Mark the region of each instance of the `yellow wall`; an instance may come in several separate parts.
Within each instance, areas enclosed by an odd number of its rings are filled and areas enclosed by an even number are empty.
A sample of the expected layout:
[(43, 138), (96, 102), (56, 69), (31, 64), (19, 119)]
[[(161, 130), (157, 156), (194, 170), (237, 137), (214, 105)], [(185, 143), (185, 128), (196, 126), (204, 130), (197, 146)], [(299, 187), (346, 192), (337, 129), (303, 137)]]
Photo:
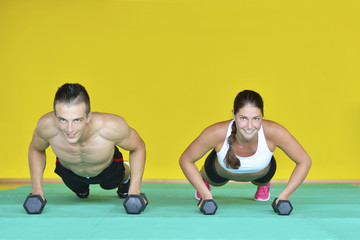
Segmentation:
[[(36, 0), (1, 0), (0, 5), (0, 104), (1, 109), (0, 178), (28, 178), (27, 148), (39, 117), (52, 110), (52, 101), (57, 88), (65, 82), (79, 82), (87, 88), (91, 97), (93, 110), (120, 114), (141, 134), (147, 145), (147, 161), (144, 178), (151, 179), (185, 179), (178, 165), (179, 156), (190, 143), (207, 125), (231, 118), (232, 102), (237, 93), (244, 89), (254, 89), (263, 96), (265, 103), (265, 117), (283, 124), (301, 142), (313, 159), (313, 167), (307, 179), (360, 179), (360, 152), (359, 148), (360, 122), (359, 72), (360, 60), (360, 2), (348, 0), (293, 1), (285, 0), (260, 0), (256, 1), (234, 0), (152, 0), (148, 1), (92, 0), (60, 0), (56, 1)], [(288, 179), (294, 164), (279, 150), (275, 150), (279, 165), (275, 179)], [(58, 178), (53, 172), (55, 157), (49, 147), (45, 178)]]

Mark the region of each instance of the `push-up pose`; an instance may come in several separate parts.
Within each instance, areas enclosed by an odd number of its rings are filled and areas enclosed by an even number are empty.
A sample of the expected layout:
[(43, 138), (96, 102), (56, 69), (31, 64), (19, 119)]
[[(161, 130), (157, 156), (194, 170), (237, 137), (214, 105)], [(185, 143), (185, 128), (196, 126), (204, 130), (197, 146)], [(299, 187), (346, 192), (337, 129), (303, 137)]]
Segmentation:
[[(208, 200), (213, 198), (211, 193), (209, 184), (215, 186), (220, 186), (225, 184), (230, 180), (245, 182), (249, 181), (258, 186), (255, 196), (255, 200), (260, 201), (267, 201), (270, 197), (270, 181), (274, 175), (276, 170), (276, 162), (273, 156), (274, 149), (278, 147), (285, 152), (287, 156), (295, 162), (296, 166), (287, 185), (278, 197), (275, 204), (280, 200), (288, 200), (291, 195), (303, 181), (309, 172), (311, 165), (311, 160), (309, 156), (297, 140), (282, 126), (275, 122), (263, 119), (263, 102), (261, 97), (257, 92), (246, 90), (239, 93), (235, 99), (233, 111), (233, 119), (226, 121), (217, 123), (205, 129), (190, 145), (184, 152), (180, 159), (180, 165), (185, 175), (190, 182), (197, 190), (195, 194), (197, 199)], [(209, 150), (212, 150), (208, 156), (200, 172), (194, 163), (206, 154)]]
[[(85, 88), (79, 84), (65, 84), (57, 90), (54, 101), (54, 111), (46, 114), (39, 120), (29, 147), (29, 162), (32, 185), (32, 195), (39, 195), (45, 200), (43, 189), (43, 172), (45, 167), (46, 157), (45, 151), (50, 145), (57, 158), (55, 171), (62, 179), (65, 184), (80, 198), (87, 198), (89, 194), (89, 184), (99, 184), (104, 189), (111, 189), (118, 188), (117, 193), (121, 198), (126, 198), (129, 194), (140, 195), (142, 178), (144, 170), (146, 152), (144, 143), (136, 131), (130, 127), (122, 117), (115, 115), (90, 111), (90, 102), (88, 94)], [(123, 162), (122, 155), (117, 146), (130, 152), (129, 159), (131, 168)], [(129, 177), (131, 174), (131, 182)]]

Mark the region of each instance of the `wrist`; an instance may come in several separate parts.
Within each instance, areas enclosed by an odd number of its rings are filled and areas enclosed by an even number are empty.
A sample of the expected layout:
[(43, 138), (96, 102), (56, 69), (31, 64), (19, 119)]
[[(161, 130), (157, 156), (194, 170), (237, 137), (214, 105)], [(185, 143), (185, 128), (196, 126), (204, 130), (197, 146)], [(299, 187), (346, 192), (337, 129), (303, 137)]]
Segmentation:
[(288, 200), (290, 196), (288, 196), (285, 194), (281, 193), (278, 197), (278, 200)]
[(43, 195), (43, 189), (33, 188), (32, 191), (32, 193), (30, 194), (35, 195)]
[(141, 192), (141, 188), (136, 187), (132, 186), (131, 187), (131, 183), (130, 183), (130, 187), (128, 192), (129, 196), (130, 194), (139, 195)]
[(202, 195), (201, 194), (202, 198), (203, 199), (205, 199), (203, 200), (208, 199), (213, 199), (212, 195), (210, 192)]

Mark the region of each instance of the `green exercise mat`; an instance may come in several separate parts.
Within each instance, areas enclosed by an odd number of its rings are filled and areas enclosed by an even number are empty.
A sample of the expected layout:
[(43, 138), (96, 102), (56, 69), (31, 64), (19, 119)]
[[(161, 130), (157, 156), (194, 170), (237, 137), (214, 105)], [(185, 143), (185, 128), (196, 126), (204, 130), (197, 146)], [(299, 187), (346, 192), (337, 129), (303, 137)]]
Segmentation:
[(41, 215), (28, 215), (22, 207), (25, 198), (31, 191), (31, 185), (0, 191), (0, 239), (268, 239), (317, 239), (337, 239), (342, 240), (359, 239), (360, 229), (360, 186), (348, 184), (304, 184), (296, 191), (290, 199), (294, 209), (290, 216), (280, 216), (274, 213), (271, 207), (271, 201), (281, 192), (285, 185), (275, 184), (271, 190), (271, 199), (267, 202), (257, 202), (252, 199), (257, 188), (252, 184), (229, 184), (218, 188), (212, 187), (212, 193), (219, 207), (216, 215), (203, 215), (196, 206), (197, 202), (194, 198), (194, 188), (188, 184), (143, 184), (142, 189), (146, 194), (150, 203), (141, 215), (127, 215), (122, 205), (124, 200), (117, 197), (116, 190), (103, 190), (97, 185), (91, 185), (89, 199), (79, 199), (63, 184), (44, 184), (44, 191), (48, 202)]

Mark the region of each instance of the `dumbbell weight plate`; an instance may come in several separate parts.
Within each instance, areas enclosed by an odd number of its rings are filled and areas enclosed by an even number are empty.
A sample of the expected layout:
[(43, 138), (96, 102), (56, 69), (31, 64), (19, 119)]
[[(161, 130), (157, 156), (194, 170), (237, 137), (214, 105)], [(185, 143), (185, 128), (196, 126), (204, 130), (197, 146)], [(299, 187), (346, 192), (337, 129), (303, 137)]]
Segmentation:
[(286, 200), (279, 200), (278, 204), (277, 204), (278, 206), (277, 207), (278, 211), (277, 211), (279, 215), (290, 215), (290, 214), (293, 209), (292, 205), (291, 205), (290, 201)]
[(216, 212), (218, 208), (218, 207), (216, 203), (213, 199), (209, 199), (205, 200), (200, 200), (198, 204), (199, 207), (201, 212), (206, 215), (214, 215)]
[(272, 207), (275, 213), (278, 213), (280, 215), (290, 215), (290, 214), (293, 209), (293, 208), (289, 200), (279, 200), (277, 204), (276, 203), (277, 199), (276, 197), (272, 203)]
[(23, 205), (24, 209), (26, 210), (28, 214), (41, 214), (47, 202), (46, 200), (44, 201), (40, 195), (29, 195), (26, 199)]
[(146, 195), (143, 193), (139, 194), (141, 195), (128, 195), (128, 196), (124, 202), (123, 205), (125, 209), (128, 214), (140, 214), (146, 207), (148, 203), (148, 201)]

